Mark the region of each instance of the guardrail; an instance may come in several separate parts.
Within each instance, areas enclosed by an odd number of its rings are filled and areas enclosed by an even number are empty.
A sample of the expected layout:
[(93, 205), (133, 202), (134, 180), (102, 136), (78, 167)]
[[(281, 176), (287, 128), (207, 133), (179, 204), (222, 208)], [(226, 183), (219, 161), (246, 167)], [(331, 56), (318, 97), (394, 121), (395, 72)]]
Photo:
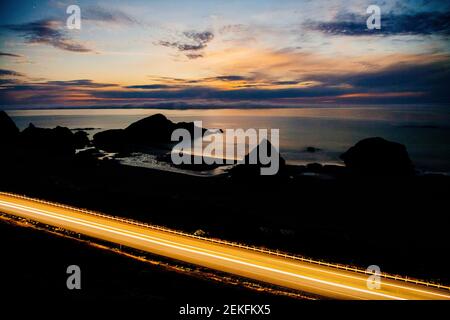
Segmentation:
[[(107, 219), (151, 229), (165, 232), (215, 243), (239, 248), (277, 256), (323, 266), (369, 275), (373, 275), (373, 273), (357, 267), (334, 263), (330, 263), (301, 256), (287, 253), (276, 250), (272, 250), (255, 246), (251, 246), (229, 241), (199, 236), (168, 228), (141, 222), (128, 218), (124, 218), (105, 214), (86, 209), (78, 208), (54, 202), (6, 192), (0, 192), (0, 195), (4, 195), (17, 198), (41, 203), (79, 212), (96, 216)], [(381, 272), (380, 276), (384, 278), (433, 287), (441, 289), (446, 289), (450, 291), (450, 286), (443, 285), (435, 283), (427, 282), (422, 280)]]

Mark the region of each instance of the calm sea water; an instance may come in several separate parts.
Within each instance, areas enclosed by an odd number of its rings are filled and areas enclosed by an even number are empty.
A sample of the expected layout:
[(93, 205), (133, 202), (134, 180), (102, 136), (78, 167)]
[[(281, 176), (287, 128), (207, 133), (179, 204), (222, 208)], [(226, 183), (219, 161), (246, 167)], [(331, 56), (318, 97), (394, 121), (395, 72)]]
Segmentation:
[[(94, 128), (90, 134), (107, 129), (124, 128), (135, 121), (156, 113), (162, 113), (174, 122), (202, 120), (204, 127), (225, 129), (230, 128), (276, 128), (280, 130), (280, 149), (283, 157), (293, 164), (316, 162), (332, 164), (341, 164), (339, 155), (360, 140), (369, 137), (379, 136), (387, 139), (405, 144), (416, 167), (424, 171), (443, 172), (450, 172), (450, 108), (444, 107), (404, 106), (391, 106), (387, 107), (356, 107), (273, 109), (260, 109), (238, 110), (231, 109), (215, 110), (163, 110), (141, 109), (88, 109), (66, 110), (15, 110), (7, 111), (21, 130), (31, 122), (40, 127), (66, 126), (72, 129), (79, 128)], [(309, 153), (304, 150), (309, 146), (320, 148), (319, 152)]]

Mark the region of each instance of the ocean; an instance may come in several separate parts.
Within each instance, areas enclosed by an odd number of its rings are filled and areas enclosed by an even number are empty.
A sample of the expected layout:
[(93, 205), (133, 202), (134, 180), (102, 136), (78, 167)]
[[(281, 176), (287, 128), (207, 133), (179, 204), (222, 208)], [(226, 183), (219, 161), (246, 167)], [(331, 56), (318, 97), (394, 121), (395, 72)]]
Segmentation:
[[(338, 156), (362, 139), (377, 136), (406, 145), (408, 151), (417, 169), (426, 172), (450, 173), (450, 108), (443, 106), (408, 106), (398, 105), (394, 106), (313, 107), (309, 108), (262, 109), (195, 109), (184, 110), (146, 109), (67, 109), (45, 110), (6, 110), (20, 129), (25, 129), (32, 122), (35, 126), (51, 128), (58, 125), (76, 129), (86, 129), (91, 136), (97, 132), (115, 128), (124, 128), (135, 121), (156, 113), (161, 113), (174, 122), (187, 121), (202, 121), (205, 128), (236, 129), (263, 128), (280, 130), (280, 152), (289, 164), (303, 164), (315, 162), (326, 164), (343, 164)], [(320, 149), (316, 152), (307, 152), (308, 146)]]

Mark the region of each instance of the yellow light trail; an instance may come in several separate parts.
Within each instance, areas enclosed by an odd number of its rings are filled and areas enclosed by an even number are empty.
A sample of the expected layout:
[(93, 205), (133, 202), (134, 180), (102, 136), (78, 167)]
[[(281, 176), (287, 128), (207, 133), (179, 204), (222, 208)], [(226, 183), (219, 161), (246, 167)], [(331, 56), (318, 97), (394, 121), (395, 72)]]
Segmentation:
[(166, 231), (138, 225), (102, 216), (91, 214), (67, 207), (63, 207), (30, 199), (20, 198), (5, 194), (0, 194), (0, 212), (28, 219), (100, 239), (109, 241), (159, 255), (261, 281), (326, 297), (340, 299), (392, 299), (396, 300), (415, 299), (421, 300), (436, 299), (450, 299), (450, 293), (446, 290), (397, 280), (381, 278), (381, 289), (368, 289), (367, 284), (367, 279), (369, 275), (316, 264), (224, 244), (212, 242)]

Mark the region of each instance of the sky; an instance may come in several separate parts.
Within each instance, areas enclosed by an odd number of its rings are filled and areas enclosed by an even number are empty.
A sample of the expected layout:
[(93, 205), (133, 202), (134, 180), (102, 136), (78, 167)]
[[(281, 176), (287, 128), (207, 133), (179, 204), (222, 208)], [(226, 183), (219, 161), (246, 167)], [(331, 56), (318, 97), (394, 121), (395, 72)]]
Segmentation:
[[(36, 1), (17, 0), (0, 2), (0, 109), (84, 107), (215, 108), (290, 107), (315, 105), (420, 104), (449, 104), (450, 56), (450, 2), (427, 0), (396, 1), (358, 0), (338, 1), (306, 0), (176, 1), (172, 0), (86, 1)], [(69, 29), (66, 23), (68, 6), (74, 4), (81, 8), (81, 29)], [(381, 29), (368, 30), (366, 22), (370, 15), (366, 11), (370, 4), (381, 8)]]

